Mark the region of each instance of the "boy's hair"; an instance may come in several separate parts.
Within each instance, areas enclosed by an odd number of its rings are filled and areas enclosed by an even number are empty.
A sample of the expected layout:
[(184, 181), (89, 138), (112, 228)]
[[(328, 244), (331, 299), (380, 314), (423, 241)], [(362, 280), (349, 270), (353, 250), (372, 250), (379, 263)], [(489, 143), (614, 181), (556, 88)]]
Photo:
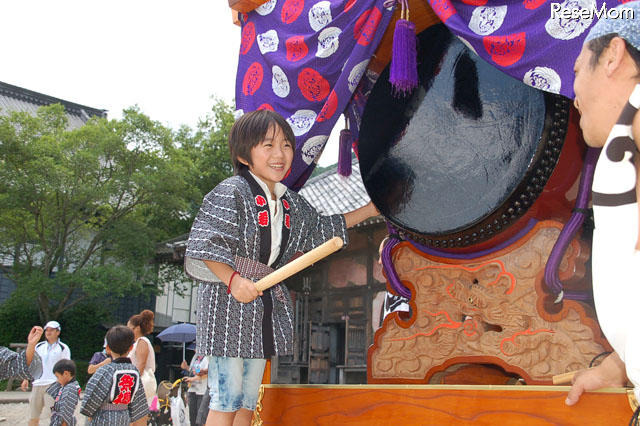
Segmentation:
[(53, 370), (54, 373), (62, 374), (66, 371), (68, 371), (72, 377), (75, 377), (76, 371), (76, 366), (73, 360), (66, 359), (61, 359), (54, 365)]
[(113, 353), (120, 355), (126, 355), (129, 349), (134, 343), (134, 336), (133, 331), (129, 328), (123, 325), (118, 325), (109, 329), (106, 336), (108, 346)]
[(245, 160), (251, 165), (251, 149), (260, 143), (266, 138), (267, 132), (275, 130), (273, 126), (278, 126), (282, 131), (285, 137), (291, 144), (295, 153), (295, 137), (291, 128), (282, 116), (275, 112), (270, 110), (256, 110), (245, 114), (238, 119), (231, 128), (229, 139), (229, 150), (235, 173), (239, 174), (246, 166), (239, 161), (239, 157)]

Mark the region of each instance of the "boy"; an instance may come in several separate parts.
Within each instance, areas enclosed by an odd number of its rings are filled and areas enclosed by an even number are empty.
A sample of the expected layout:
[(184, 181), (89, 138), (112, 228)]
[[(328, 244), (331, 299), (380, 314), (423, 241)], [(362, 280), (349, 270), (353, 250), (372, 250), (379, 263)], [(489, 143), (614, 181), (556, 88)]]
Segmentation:
[(149, 412), (144, 391), (139, 372), (126, 355), (131, 351), (134, 341), (134, 333), (126, 326), (119, 325), (111, 328), (107, 333), (107, 351), (111, 353), (113, 360), (110, 364), (100, 367), (90, 379), (87, 384), (81, 407), (81, 413), (90, 418), (89, 425), (112, 426), (145, 425)]
[(81, 389), (75, 378), (76, 368), (75, 364), (72, 360), (62, 359), (57, 362), (53, 368), (57, 381), (47, 388), (47, 393), (55, 400), (52, 409), (50, 426), (75, 426), (77, 423), (74, 414), (78, 402)]
[(38, 326), (34, 326), (29, 333), (27, 340), (28, 342), (26, 350), (20, 353), (16, 353), (5, 347), (0, 346), (0, 379), (7, 379), (11, 377), (16, 376), (24, 380), (33, 380), (40, 377), (42, 373), (42, 361), (39, 355), (36, 353), (35, 348), (43, 333), (43, 329)]
[(257, 292), (254, 282), (287, 263), (295, 253), (308, 251), (337, 235), (347, 242), (347, 228), (378, 213), (371, 203), (345, 215), (322, 216), (298, 194), (287, 189), (281, 182), (286, 177), (293, 160), (295, 137), (288, 123), (277, 113), (265, 109), (244, 114), (233, 126), (229, 138), (230, 152), (236, 175), (223, 181), (206, 196), (192, 227), (185, 255), (185, 272), (200, 283), (198, 293), (196, 353), (210, 356), (208, 377), (211, 400), (207, 425), (249, 425), (257, 402), (258, 392), (267, 359), (274, 355), (285, 355), (293, 353), (293, 324), (294, 316), (288, 289), (281, 283), (263, 292)]

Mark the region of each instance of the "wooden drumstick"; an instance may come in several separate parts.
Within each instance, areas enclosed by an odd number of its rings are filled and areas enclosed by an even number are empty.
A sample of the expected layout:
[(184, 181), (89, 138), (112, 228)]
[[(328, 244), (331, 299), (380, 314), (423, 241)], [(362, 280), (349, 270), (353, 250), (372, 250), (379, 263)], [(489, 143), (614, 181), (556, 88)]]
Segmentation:
[(334, 237), (312, 250), (306, 253), (294, 260), (264, 277), (255, 283), (256, 287), (259, 291), (263, 291), (279, 283), (309, 266), (318, 261), (328, 256), (343, 247), (343, 240), (339, 237)]
[(553, 385), (562, 385), (571, 384), (574, 376), (581, 370), (577, 370), (573, 371), (557, 375), (552, 376), (552, 381)]

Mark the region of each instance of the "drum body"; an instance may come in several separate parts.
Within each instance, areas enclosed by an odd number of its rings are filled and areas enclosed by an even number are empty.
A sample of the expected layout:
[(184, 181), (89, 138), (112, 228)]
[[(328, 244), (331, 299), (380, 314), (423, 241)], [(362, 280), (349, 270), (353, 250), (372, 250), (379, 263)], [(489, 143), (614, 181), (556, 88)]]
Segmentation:
[(396, 96), (388, 80), (389, 66), (384, 70), (371, 92), (363, 115), (359, 138), (359, 157), (364, 184), (374, 204), (389, 221), (412, 238), (428, 246), (444, 249), (472, 247), (495, 237), (524, 216), (542, 192), (559, 158), (567, 130), (570, 104), (566, 98), (536, 90), (500, 72), (473, 53), (441, 23), (425, 29), (418, 37), (418, 62), (419, 86), (408, 97)]

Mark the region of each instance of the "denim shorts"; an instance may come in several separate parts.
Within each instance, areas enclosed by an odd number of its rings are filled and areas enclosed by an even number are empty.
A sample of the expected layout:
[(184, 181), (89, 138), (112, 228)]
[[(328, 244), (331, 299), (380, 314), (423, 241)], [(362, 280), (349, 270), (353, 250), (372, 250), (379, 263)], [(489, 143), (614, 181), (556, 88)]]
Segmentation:
[(211, 397), (209, 406), (210, 410), (225, 412), (234, 412), (242, 408), (252, 411), (256, 408), (259, 390), (262, 381), (266, 363), (266, 359), (249, 359), (209, 356), (208, 383)]

